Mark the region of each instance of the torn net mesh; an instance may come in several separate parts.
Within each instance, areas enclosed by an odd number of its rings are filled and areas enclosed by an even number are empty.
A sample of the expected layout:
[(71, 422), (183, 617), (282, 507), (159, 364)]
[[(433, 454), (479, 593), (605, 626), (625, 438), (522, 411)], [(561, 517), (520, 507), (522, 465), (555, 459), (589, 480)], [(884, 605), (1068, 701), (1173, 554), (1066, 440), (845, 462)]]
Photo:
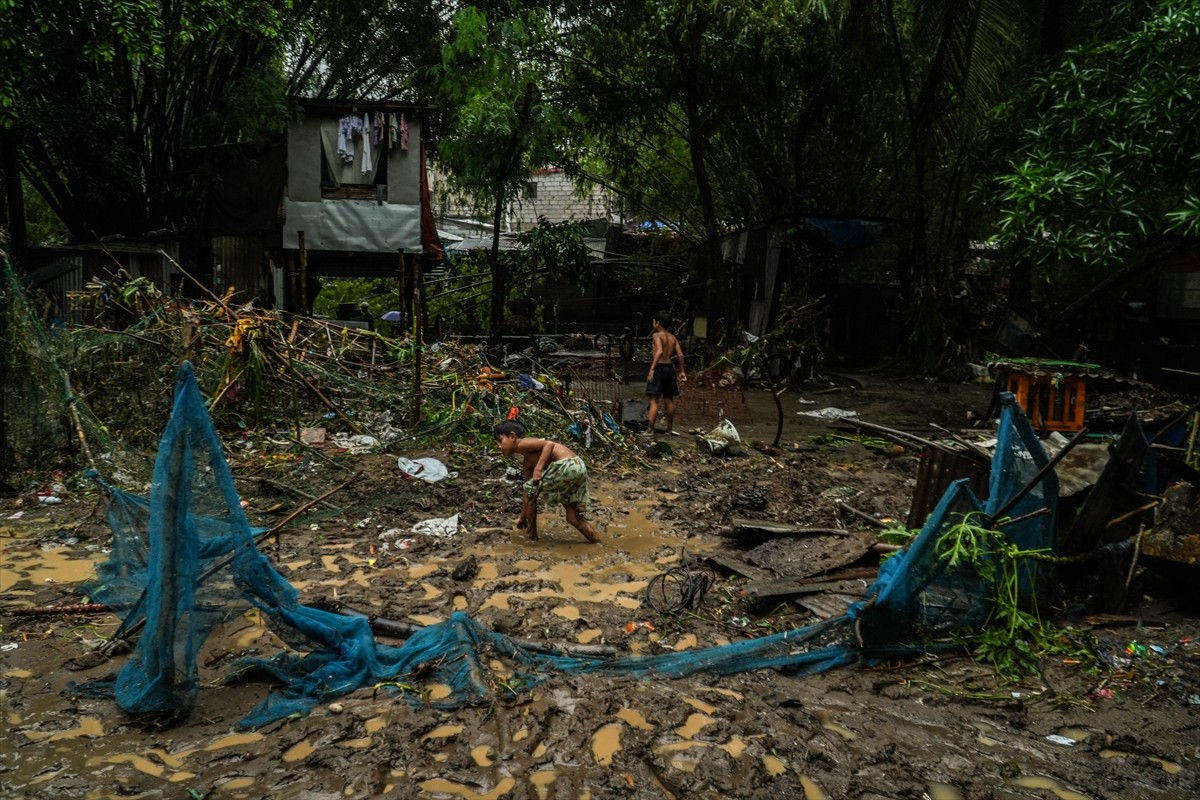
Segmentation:
[[(992, 588), (967, 567), (949, 570), (933, 551), (938, 536), (964, 512), (985, 510), (962, 481), (953, 485), (912, 543), (885, 563), (864, 599), (844, 615), (804, 628), (714, 647), (648, 656), (611, 657), (570, 655), (493, 632), (459, 611), (443, 622), (419, 630), (398, 647), (377, 643), (366, 617), (345, 615), (301, 604), (298, 591), (277, 572), (255, 544), (262, 531), (250, 527), (190, 365), (185, 363), (178, 373), (172, 414), (160, 442), (149, 501), (106, 485), (115, 544), (88, 593), (124, 613), (122, 631), (146, 621), (137, 645), (115, 680), (115, 699), (127, 713), (182, 712), (196, 703), (198, 692), (198, 652), (214, 626), (256, 607), (270, 629), (292, 648), (271, 658), (241, 659), (234, 670), (241, 680), (263, 672), (283, 684), (239, 722), (249, 729), (310, 710), (318, 703), (365, 686), (399, 685), (419, 670), (423, 681), (449, 686), (450, 694), (432, 704), (444, 708), (490, 702), (498, 685), (486, 665), (496, 656), (509, 660), (515, 671), (505, 685), (529, 688), (562, 671), (646, 678), (677, 678), (700, 672), (724, 674), (767, 668), (803, 675), (854, 663), (943, 649), (937, 640), (956, 628), (981, 626), (989, 611)], [(1047, 459), (1011, 395), (1004, 403), (996, 461), (988, 507), (994, 511), (1015, 494)], [(1043, 516), (1012, 527), (1023, 548), (1051, 547), (1053, 523)], [(1029, 494), (1028, 504), (1054, 502), (1053, 474)]]

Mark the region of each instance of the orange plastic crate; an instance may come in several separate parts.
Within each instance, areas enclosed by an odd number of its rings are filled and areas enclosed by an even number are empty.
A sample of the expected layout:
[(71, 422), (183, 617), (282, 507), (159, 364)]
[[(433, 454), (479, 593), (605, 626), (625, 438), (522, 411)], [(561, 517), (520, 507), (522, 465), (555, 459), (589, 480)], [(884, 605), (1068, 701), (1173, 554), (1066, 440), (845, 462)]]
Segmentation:
[(1018, 403), (1025, 411), (1034, 429), (1040, 431), (1080, 431), (1085, 425), (1086, 384), (1084, 377), (1021, 373), (1010, 368), (1005, 371), (1003, 383), (1005, 390), (1013, 393)]

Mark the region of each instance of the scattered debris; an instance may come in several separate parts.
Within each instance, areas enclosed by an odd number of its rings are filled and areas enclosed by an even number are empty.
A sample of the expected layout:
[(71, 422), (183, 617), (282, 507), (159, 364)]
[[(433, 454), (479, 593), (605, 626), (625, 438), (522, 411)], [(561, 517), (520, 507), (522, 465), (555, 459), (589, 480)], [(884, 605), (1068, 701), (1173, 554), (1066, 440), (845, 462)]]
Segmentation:
[(742, 455), (744, 451), (741, 445), (741, 440), (735, 425), (725, 418), (716, 427), (698, 439), (697, 444), (701, 452), (713, 455), (726, 457)]
[(399, 469), (406, 475), (430, 483), (435, 483), (447, 478), (454, 478), (458, 476), (458, 472), (451, 472), (444, 463), (434, 458), (428, 458), (409, 459), (401, 456), (398, 460)]
[(471, 580), (479, 573), (479, 566), (476, 558), (472, 555), (458, 564), (454, 569), (451, 574), (452, 579), (458, 582), (463, 582)]
[(835, 420), (842, 419), (853, 418), (858, 416), (858, 412), (853, 410), (846, 410), (835, 407), (827, 407), (821, 409), (809, 411), (798, 411), (797, 414), (812, 417)]
[(452, 537), (458, 533), (460, 515), (456, 514), (450, 517), (428, 519), (416, 523), (411, 529), (413, 533), (440, 538)]

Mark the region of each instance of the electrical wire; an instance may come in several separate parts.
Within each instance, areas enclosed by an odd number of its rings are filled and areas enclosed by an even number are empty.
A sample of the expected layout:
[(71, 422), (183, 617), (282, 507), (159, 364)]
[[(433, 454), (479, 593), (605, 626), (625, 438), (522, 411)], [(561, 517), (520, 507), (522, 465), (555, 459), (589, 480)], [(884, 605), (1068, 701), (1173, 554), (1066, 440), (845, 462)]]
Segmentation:
[(708, 569), (679, 566), (654, 576), (649, 582), (645, 590), (645, 600), (648, 606), (657, 612), (670, 613), (699, 608), (709, 590), (716, 581), (716, 574)]

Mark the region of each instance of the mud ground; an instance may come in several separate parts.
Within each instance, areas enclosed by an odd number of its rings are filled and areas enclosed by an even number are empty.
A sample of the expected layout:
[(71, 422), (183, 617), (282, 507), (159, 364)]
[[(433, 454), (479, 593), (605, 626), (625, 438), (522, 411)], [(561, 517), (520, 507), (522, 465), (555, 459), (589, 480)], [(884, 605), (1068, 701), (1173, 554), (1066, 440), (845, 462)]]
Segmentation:
[[(233, 725), (271, 690), (265, 683), (220, 684), (232, 657), (252, 652), (268, 656), (282, 645), (250, 615), (214, 633), (201, 656), (205, 683), (195, 710), (180, 724), (163, 730), (128, 718), (112, 702), (71, 697), (65, 685), (115, 672), (122, 657), (104, 664), (91, 650), (118, 626), (113, 615), (3, 616), (0, 657), (0, 795), (27, 798), (613, 798), (1192, 798), (1200, 796), (1200, 629), (1195, 601), (1150, 580), (1151, 594), (1123, 620), (1095, 620), (1076, 603), (1051, 612), (1059, 622), (1092, 628), (1110, 655), (1110, 668), (1092, 673), (1056, 660), (1018, 684), (1001, 684), (987, 668), (960, 654), (796, 678), (771, 670), (661, 681), (559, 675), (514, 699), (451, 711), (419, 707), (369, 687), (319, 707), (311, 714), (247, 734)], [(299, 502), (283, 485), (319, 494), (363, 468), (366, 474), (264, 548), (308, 601), (334, 601), (394, 620), (427, 625), (461, 609), (492, 629), (550, 645), (608, 645), (623, 653), (650, 654), (704, 647), (809, 624), (818, 617), (793, 602), (756, 603), (739, 590), (746, 579), (722, 573), (697, 610), (667, 616), (646, 605), (647, 582), (665, 570), (713, 552), (751, 558), (717, 534), (732, 513), (817, 527), (859, 527), (836, 511), (840, 501), (876, 517), (904, 520), (917, 478), (916, 455), (903, 447), (813, 444), (829, 423), (795, 413), (832, 405), (882, 425), (967, 427), (969, 414), (986, 408), (989, 386), (863, 377), (859, 386), (786, 394), (780, 452), (723, 459), (700, 454), (688, 436), (662, 437), (672, 450), (643, 469), (623, 469), (588, 451), (601, 545), (588, 545), (554, 510), (542, 511), (541, 538), (532, 543), (513, 527), (520, 495), (497, 452), (482, 458), (448, 442), (441, 450), (349, 456), (279, 464), (239, 484), (254, 522), (268, 527)], [(0, 604), (6, 607), (80, 601), (73, 589), (109, 542), (100, 495), (70, 476), (60, 505), (0, 502)], [(751, 392), (749, 407), (732, 416), (746, 442), (773, 439), (777, 415), (770, 395)], [(460, 475), (434, 485), (406, 479), (395, 466), (397, 455), (441, 457)], [(408, 533), (417, 521), (460, 513), (462, 526), (454, 537), (434, 538)], [(754, 560), (785, 574), (812, 572), (805, 559), (768, 551)], [(453, 570), (473, 555), (479, 572), (456, 582)], [(854, 568), (871, 567), (877, 554), (848, 555)], [(766, 503), (759, 512), (736, 508), (748, 495)], [(425, 686), (431, 699), (446, 687)]]

